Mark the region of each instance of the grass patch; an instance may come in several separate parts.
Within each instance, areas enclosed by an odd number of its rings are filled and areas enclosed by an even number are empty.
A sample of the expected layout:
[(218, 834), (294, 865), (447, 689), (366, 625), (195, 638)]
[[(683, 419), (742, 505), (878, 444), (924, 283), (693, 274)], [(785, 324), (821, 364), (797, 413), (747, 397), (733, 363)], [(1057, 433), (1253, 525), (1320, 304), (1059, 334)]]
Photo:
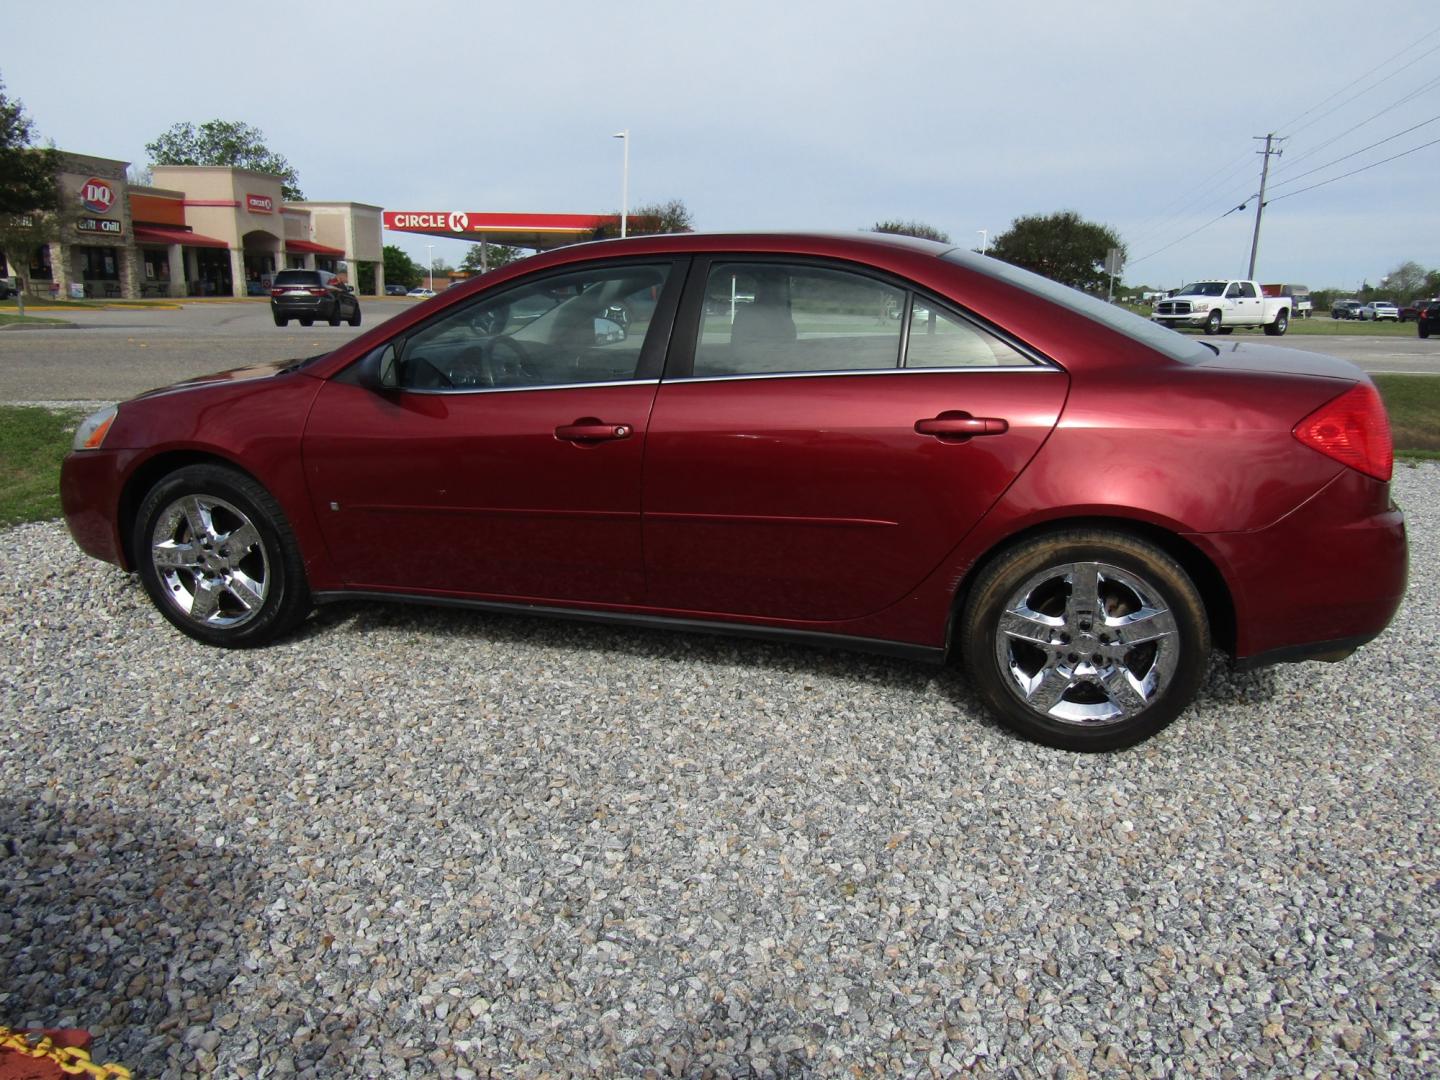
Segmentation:
[(0, 526), (55, 519), (61, 514), (58, 488), (61, 462), (70, 447), (74, 432), (83, 415), (83, 410), (52, 411), (44, 408), (20, 406), (0, 406)]
[(1440, 457), (1440, 375), (1376, 374), (1371, 377), (1379, 389), (1389, 414), (1397, 453), (1425, 457)]
[(0, 326), (20, 325), (41, 327), (48, 326), (65, 326), (69, 325), (65, 320), (41, 317), (21, 316), (0, 311)]

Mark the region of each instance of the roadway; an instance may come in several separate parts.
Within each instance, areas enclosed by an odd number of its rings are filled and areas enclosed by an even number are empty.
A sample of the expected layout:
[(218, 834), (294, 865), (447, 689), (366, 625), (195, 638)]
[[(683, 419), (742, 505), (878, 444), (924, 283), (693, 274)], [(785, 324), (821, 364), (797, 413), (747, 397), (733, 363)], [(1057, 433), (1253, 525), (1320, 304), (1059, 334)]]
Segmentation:
[[(265, 301), (203, 302), (172, 308), (72, 310), (36, 313), (61, 317), (75, 324), (75, 329), (0, 329), (0, 401), (115, 401), (186, 378), (261, 361), (303, 357), (326, 351), (413, 306), (415, 300), (366, 298), (362, 303), (364, 325), (360, 328), (327, 325), (275, 327)], [(1331, 354), (1351, 361), (1371, 372), (1440, 373), (1440, 339), (1291, 335), (1279, 340), (1244, 331), (1212, 340), (1221, 346), (1245, 341), (1266, 347), (1287, 347)]]

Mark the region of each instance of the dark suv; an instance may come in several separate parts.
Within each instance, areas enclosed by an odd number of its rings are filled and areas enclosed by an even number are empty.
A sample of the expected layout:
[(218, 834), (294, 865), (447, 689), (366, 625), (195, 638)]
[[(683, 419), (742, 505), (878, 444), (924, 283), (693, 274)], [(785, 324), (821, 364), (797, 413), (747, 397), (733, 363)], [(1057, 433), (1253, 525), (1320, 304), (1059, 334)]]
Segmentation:
[(1433, 333), (1440, 333), (1440, 298), (1428, 299), (1415, 302), (1418, 337), (1427, 339)]
[(320, 270), (292, 269), (275, 273), (270, 291), (272, 315), (277, 326), (285, 326), (294, 317), (304, 326), (310, 326), (319, 318), (337, 327), (344, 318), (352, 327), (361, 325), (360, 304), (347, 285), (339, 283), (333, 274)]

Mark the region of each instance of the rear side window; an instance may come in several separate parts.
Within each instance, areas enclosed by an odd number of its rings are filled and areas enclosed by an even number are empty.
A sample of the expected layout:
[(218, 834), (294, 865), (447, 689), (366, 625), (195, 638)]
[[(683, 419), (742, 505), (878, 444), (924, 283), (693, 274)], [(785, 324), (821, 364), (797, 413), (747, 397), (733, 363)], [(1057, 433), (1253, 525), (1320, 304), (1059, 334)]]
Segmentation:
[(899, 363), (905, 291), (863, 275), (823, 267), (739, 262), (712, 265), (706, 288), (704, 308), (693, 369), (695, 377), (777, 373), (895, 369)]
[(906, 368), (1023, 367), (1035, 366), (1036, 362), (1004, 342), (959, 316), (917, 296), (912, 304), (905, 364)]

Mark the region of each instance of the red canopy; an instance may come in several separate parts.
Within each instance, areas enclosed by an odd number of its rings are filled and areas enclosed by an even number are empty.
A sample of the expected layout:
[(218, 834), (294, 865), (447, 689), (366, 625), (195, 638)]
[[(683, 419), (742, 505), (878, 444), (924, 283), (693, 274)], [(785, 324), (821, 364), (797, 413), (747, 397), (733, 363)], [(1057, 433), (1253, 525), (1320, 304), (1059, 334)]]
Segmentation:
[(286, 252), (301, 253), (308, 253), (343, 257), (344, 253), (343, 249), (339, 249), (304, 240), (286, 239), (285, 244)]
[(135, 224), (134, 229), (135, 240), (139, 243), (158, 244), (179, 244), (184, 246), (225, 249), (229, 246), (226, 242), (194, 233), (182, 228), (168, 226)]

